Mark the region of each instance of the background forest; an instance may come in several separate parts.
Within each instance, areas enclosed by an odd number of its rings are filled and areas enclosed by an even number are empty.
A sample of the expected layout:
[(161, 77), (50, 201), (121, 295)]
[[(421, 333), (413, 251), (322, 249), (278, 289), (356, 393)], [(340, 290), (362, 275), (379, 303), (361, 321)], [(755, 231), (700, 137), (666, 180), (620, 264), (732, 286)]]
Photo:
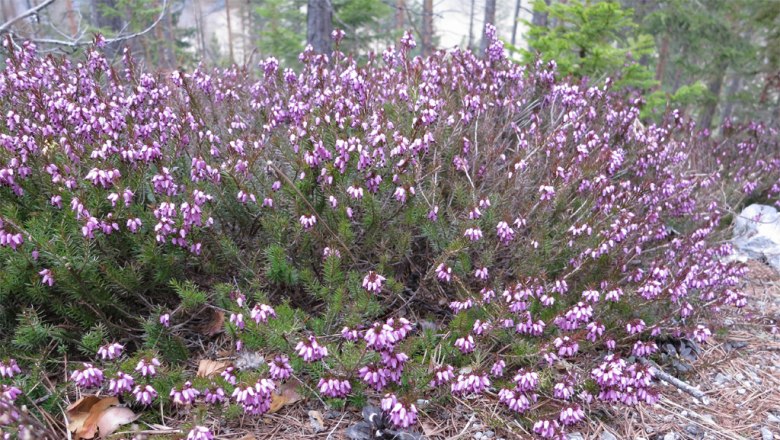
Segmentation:
[(500, 38), (505, 41), (517, 61), (531, 61), (541, 52), (545, 60), (555, 59), (561, 73), (602, 81), (609, 77), (645, 96), (644, 116), (658, 116), (669, 102), (696, 118), (701, 126), (709, 127), (726, 118), (757, 119), (776, 123), (780, 117), (780, 0), (633, 0), (609, 1), (548, 0), (175, 0), (5, 0), (0, 7), (0, 31), (11, 33), (16, 38), (36, 41), (53, 51), (73, 52), (90, 42), (93, 31), (128, 44), (137, 60), (154, 69), (190, 68), (203, 60), (210, 64), (251, 63), (272, 55), (291, 67), (299, 63), (297, 56), (309, 42), (318, 52), (330, 49), (330, 31), (335, 27), (347, 32), (340, 49), (361, 56), (373, 51), (377, 53), (400, 38), (404, 30), (411, 29), (420, 44), (415, 50), (424, 55), (455, 46), (484, 51), (483, 24), (495, 23)]

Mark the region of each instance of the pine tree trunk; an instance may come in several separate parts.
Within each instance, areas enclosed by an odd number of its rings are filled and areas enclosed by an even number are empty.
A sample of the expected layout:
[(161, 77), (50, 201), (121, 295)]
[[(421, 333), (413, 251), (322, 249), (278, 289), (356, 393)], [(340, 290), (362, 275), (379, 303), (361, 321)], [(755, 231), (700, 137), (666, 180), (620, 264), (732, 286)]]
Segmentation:
[(733, 112), (734, 104), (734, 97), (739, 89), (741, 85), (742, 80), (742, 76), (738, 72), (734, 72), (726, 92), (725, 103), (723, 110), (721, 114), (721, 119), (724, 120), (731, 117)]
[[(547, 27), (548, 23), (548, 13), (534, 8), (532, 18), (532, 26)], [(544, 0), (544, 3), (549, 6), (550, 4), (550, 0)]]
[(229, 54), (229, 61), (231, 65), (235, 63), (233, 44), (233, 38), (231, 22), (231, 15), (230, 0), (225, 0), (225, 6), (227, 26), (227, 35)]
[(433, 52), (433, 0), (423, 0), (423, 12), (422, 35), (422, 52), (423, 56), (430, 56)]
[(405, 0), (396, 0), (395, 26), (397, 31), (401, 32), (404, 30), (405, 22), (405, 17), (406, 11)]
[(473, 36), (473, 32), (475, 13), (475, 0), (471, 0), (470, 16), (469, 23), (468, 49), (472, 50), (474, 49), (473, 42), (474, 41)]
[(485, 34), (486, 29), (488, 24), (495, 25), (496, 7), (496, 0), (486, 0), (484, 21), (482, 37), (481, 39), (480, 54), (483, 56), (485, 56), (488, 44), (488, 41)]
[(330, 5), (330, 0), (308, 0), (307, 13), (307, 43), (311, 45), (315, 52), (329, 54), (331, 50), (330, 35), (332, 31), (332, 16), (333, 12)]
[(713, 122), (716, 110), (720, 100), (720, 96), (727, 66), (722, 65), (718, 66), (716, 75), (708, 84), (708, 90), (711, 96), (711, 98), (706, 104), (702, 112), (699, 123), (699, 127), (703, 129), (709, 129)]
[(513, 23), (511, 39), (511, 45), (514, 46), (516, 45), (516, 38), (520, 13), (521, 9), (521, 0), (516, 0)]
[(660, 50), (659, 49), (658, 63), (656, 68), (655, 79), (661, 83), (663, 82), (663, 80), (668, 60), (670, 39), (667, 33), (662, 38)]

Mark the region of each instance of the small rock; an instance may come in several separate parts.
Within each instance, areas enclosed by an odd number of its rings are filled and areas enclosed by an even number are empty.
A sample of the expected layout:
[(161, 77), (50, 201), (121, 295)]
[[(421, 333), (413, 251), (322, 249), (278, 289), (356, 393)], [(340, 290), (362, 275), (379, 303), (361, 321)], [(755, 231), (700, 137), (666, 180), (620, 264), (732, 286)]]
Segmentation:
[(768, 422), (771, 423), (780, 423), (780, 417), (770, 413), (767, 418)]
[(702, 419), (708, 423), (713, 425), (716, 423), (715, 419), (712, 415), (708, 414), (704, 414), (706, 415), (702, 415)]
[(773, 440), (774, 436), (772, 432), (766, 427), (761, 427), (760, 432), (762, 440)]
[(616, 436), (611, 433), (607, 431), (603, 431), (600, 437), (600, 440), (618, 440)]
[(483, 434), (481, 431), (477, 431), (473, 436), (473, 439), (476, 440), (482, 440), (483, 436)]
[(738, 394), (742, 395), (746, 394), (746, 389), (744, 388), (740, 388), (737, 390)]
[(484, 437), (482, 438), (490, 439), (494, 437), (495, 436), (495, 432), (490, 430), (484, 432)]
[(690, 424), (685, 427), (685, 431), (689, 434), (695, 437), (701, 436), (703, 434), (703, 430), (698, 426), (693, 424)]
[(320, 412), (312, 410), (308, 412), (310, 424), (313, 429), (317, 433), (321, 432), (325, 430), (324, 421), (322, 416)]
[(566, 435), (567, 440), (584, 440), (584, 438), (582, 434), (578, 432), (574, 432)]
[(721, 385), (730, 380), (731, 380), (731, 377), (720, 372), (715, 376), (714, 381), (716, 384)]
[(668, 432), (663, 438), (663, 440), (677, 440), (678, 438), (677, 434), (673, 432)]

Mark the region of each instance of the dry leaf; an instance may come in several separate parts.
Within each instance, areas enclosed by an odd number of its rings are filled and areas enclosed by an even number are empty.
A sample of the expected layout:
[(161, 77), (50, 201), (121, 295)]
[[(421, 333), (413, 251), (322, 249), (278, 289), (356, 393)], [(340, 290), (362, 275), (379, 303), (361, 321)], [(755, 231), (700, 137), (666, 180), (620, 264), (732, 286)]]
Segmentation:
[(199, 363), (197, 374), (197, 377), (204, 377), (208, 378), (218, 374), (224, 371), (229, 365), (229, 363), (224, 361), (218, 361), (206, 359), (202, 359)]
[(74, 434), (74, 439), (78, 440), (82, 438), (89, 439), (94, 438), (98, 427), (97, 425), (103, 412), (109, 408), (118, 405), (120, 401), (115, 397), (100, 398), (96, 396), (86, 396), (68, 407), (66, 411), (69, 421), (69, 428)]
[(69, 430), (72, 432), (80, 431), (89, 415), (89, 411), (91, 407), (101, 400), (99, 397), (93, 395), (89, 395), (83, 397), (66, 408), (66, 413)]
[(272, 400), (269, 412), (273, 414), (285, 406), (291, 405), (303, 399), (302, 395), (298, 391), (300, 384), (297, 380), (290, 380), (276, 389), (272, 395)]
[(218, 333), (222, 332), (224, 329), (223, 325), (224, 325), (225, 316), (224, 312), (217, 310), (209, 309), (211, 312), (208, 320), (201, 326), (200, 331), (206, 336), (213, 336)]
[(122, 407), (111, 407), (101, 413), (100, 417), (97, 423), (100, 437), (107, 437), (114, 433), (120, 426), (130, 423), (136, 420), (140, 416), (135, 414), (132, 410)]

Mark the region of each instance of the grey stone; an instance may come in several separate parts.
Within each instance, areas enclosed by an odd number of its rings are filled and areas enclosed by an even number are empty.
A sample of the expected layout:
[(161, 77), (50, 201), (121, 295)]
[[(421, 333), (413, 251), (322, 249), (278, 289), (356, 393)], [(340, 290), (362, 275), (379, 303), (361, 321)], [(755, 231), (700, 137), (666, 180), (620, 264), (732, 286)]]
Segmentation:
[(578, 432), (574, 432), (566, 435), (567, 440), (584, 440), (584, 438), (582, 434)]
[(780, 423), (780, 417), (770, 413), (767, 418), (768, 422), (771, 423)]
[(603, 431), (600, 437), (600, 440), (618, 440), (616, 436), (611, 433), (607, 431)]
[(773, 440), (774, 436), (772, 432), (766, 427), (761, 427), (760, 432), (762, 440)]
[(484, 432), (484, 437), (482, 438), (490, 439), (494, 437), (495, 436), (495, 432), (490, 430)]
[(764, 205), (754, 204), (745, 208), (735, 220), (732, 243), (737, 251), (736, 258), (745, 257), (765, 261), (776, 270), (780, 271), (780, 215), (774, 207)]
[(703, 433), (703, 428), (702, 430), (699, 426), (692, 424), (688, 424), (690, 425), (686, 425), (685, 430), (687, 433), (695, 437), (701, 436)]
[(663, 440), (678, 440), (678, 438), (677, 434), (673, 432), (668, 432), (663, 438)]

